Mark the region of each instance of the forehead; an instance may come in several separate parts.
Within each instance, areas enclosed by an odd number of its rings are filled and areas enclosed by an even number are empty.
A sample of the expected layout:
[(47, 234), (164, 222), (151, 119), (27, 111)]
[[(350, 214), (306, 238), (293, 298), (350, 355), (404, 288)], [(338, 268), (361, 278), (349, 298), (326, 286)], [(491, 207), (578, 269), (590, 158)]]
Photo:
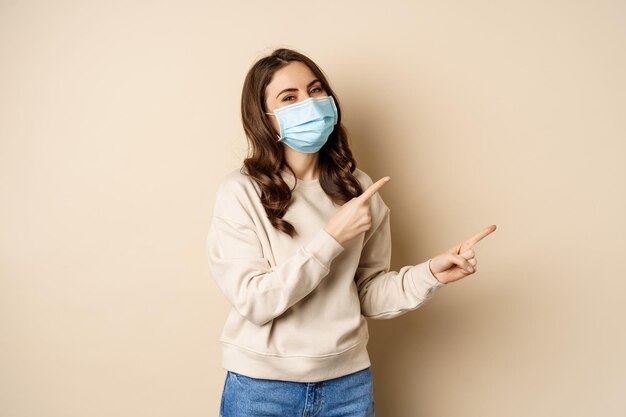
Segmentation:
[(271, 80), (266, 89), (267, 94), (277, 93), (283, 89), (288, 88), (305, 88), (309, 82), (316, 78), (315, 74), (311, 70), (306, 64), (298, 61), (292, 61), (275, 72)]

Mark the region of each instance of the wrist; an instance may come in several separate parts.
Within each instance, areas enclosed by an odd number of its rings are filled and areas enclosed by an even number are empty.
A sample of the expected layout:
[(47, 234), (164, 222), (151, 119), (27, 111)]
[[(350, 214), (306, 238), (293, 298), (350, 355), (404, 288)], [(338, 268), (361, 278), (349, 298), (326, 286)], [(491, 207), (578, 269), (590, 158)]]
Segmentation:
[(324, 230), (339, 243), (343, 245), (344, 242), (340, 240), (338, 236), (334, 233), (335, 232), (327, 227), (325, 227)]
[(427, 265), (429, 271), (434, 278), (438, 281), (443, 284), (447, 284), (444, 282), (440, 279), (437, 276), (432, 270), (430, 267), (430, 266), (432, 259), (429, 259)]

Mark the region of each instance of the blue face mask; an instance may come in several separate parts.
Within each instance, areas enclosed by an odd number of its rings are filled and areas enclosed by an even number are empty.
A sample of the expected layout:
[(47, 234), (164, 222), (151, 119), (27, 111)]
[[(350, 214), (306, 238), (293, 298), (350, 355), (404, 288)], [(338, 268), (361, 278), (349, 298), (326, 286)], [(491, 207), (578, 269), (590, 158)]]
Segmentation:
[(319, 151), (323, 146), (337, 123), (338, 113), (336, 105), (332, 96), (324, 96), (322, 97), (311, 97), (301, 102), (285, 106), (277, 109), (273, 113), (265, 113), (276, 117), (280, 129), (280, 133), (278, 141), (281, 141), (297, 151), (305, 153), (313, 153)]

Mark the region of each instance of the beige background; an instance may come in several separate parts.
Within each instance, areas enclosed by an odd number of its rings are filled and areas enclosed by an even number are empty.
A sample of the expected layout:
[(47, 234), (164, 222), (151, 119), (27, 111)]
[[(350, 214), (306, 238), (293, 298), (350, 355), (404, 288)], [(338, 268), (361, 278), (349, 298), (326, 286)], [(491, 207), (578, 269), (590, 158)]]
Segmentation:
[(229, 307), (209, 274), (204, 248), (218, 177), (241, 164), (246, 144), (240, 122), (239, 99), (244, 76), (252, 62), (280, 45), (296, 48), (313, 58), (325, 70), (343, 105), (345, 121), (360, 168), (376, 179), (389, 174), (393, 180), (380, 192), (393, 211), (393, 269), (424, 261), (492, 223), (499, 229), (477, 245), (478, 273), (443, 289), (424, 307), (391, 321), (369, 321), (377, 417), (626, 416), (625, 248), (626, 4), (622, 1), (267, 1), (262, 2), (120, 1), (0, 1), (0, 193), (0, 414), (4, 417), (217, 416), (225, 372), (220, 366), (219, 335)]

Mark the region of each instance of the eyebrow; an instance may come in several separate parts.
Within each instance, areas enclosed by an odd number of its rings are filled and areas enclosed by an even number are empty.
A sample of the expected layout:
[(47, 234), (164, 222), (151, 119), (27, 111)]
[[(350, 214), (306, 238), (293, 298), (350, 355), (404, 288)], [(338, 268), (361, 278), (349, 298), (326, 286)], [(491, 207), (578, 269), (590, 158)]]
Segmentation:
[[(282, 94), (285, 92), (292, 91), (298, 91), (298, 89), (296, 88), (288, 88), (283, 90), (275, 97), (277, 98)], [(319, 80), (317, 79), (315, 79), (308, 84), (307, 85), (307, 89), (317, 82), (319, 82)]]

